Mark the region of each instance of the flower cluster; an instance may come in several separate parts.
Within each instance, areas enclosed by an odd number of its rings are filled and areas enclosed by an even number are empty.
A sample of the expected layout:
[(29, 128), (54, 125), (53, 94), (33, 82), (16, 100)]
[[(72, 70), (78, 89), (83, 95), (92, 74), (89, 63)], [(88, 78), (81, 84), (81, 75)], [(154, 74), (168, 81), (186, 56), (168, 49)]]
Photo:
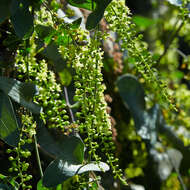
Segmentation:
[(141, 34), (139, 35), (138, 36), (135, 30), (135, 26), (132, 22), (132, 19), (130, 11), (125, 5), (125, 1), (123, 0), (113, 0), (108, 7), (105, 13), (105, 17), (109, 24), (109, 29), (117, 33), (119, 41), (120, 40), (121, 40), (121, 44), (122, 50), (127, 50), (127, 53), (130, 59), (129, 59), (135, 66), (137, 70), (149, 85), (149, 87), (151, 83), (151, 89), (153, 93), (157, 96), (154, 92), (160, 92), (158, 96), (159, 101), (163, 106), (163, 102), (169, 102), (170, 108), (174, 108), (173, 104), (172, 104), (168, 93), (166, 89), (166, 84), (159, 78), (158, 71), (152, 66), (156, 63), (152, 57), (151, 53), (147, 50), (147, 48), (143, 42), (141, 40), (143, 36)]
[[(68, 122), (69, 117), (65, 108), (66, 108), (66, 104), (64, 99), (62, 99), (62, 90), (60, 84), (57, 83), (56, 80), (54, 72), (49, 69), (48, 68), (46, 61), (44, 59), (37, 61), (35, 57), (36, 50), (36, 46), (32, 39), (31, 40), (31, 47), (30, 52), (27, 58), (28, 59), (24, 61), (22, 53), (19, 49), (17, 52), (17, 57), (15, 65), (17, 69), (18, 72), (22, 73), (22, 76), (27, 75), (28, 75), (31, 81), (34, 82), (38, 86), (39, 90), (39, 95), (36, 96), (34, 101), (39, 104), (43, 107), (43, 111), (41, 114), (42, 118), (48, 123), (48, 127), (52, 128), (53, 127), (64, 129), (64, 126), (69, 125), (69, 120)], [(27, 60), (27, 65), (26, 63)]]
[(30, 165), (26, 160), (27, 159), (31, 156), (31, 153), (29, 149), (26, 148), (29, 147), (32, 142), (33, 135), (35, 134), (36, 123), (34, 122), (33, 121), (33, 117), (28, 115), (29, 114), (24, 114), (26, 115), (22, 115), (22, 126), (20, 136), (20, 140), (17, 147), (16, 147), (12, 149), (7, 149), (7, 153), (10, 154), (9, 159), (10, 160), (12, 165), (9, 169), (9, 172), (16, 172), (19, 174), (13, 178), (16, 179), (14, 180), (19, 179), (20, 181), (20, 186), (23, 190), (28, 189), (32, 189), (32, 186), (27, 183), (32, 179), (32, 175), (29, 175), (27, 171)]
[(103, 53), (99, 45), (100, 39), (103, 39), (102, 34), (96, 31), (93, 38), (92, 37), (87, 46), (78, 47), (75, 57), (73, 61), (73, 67), (76, 72), (75, 78), (74, 76), (76, 91), (75, 100), (80, 102), (81, 108), (80, 112), (76, 113), (78, 120), (77, 120), (81, 134), (88, 134), (84, 141), (88, 148), (89, 156), (89, 160), (94, 159), (97, 161), (101, 160), (98, 150), (101, 150), (101, 152), (105, 152), (106, 158), (107, 156), (107, 161), (112, 168), (114, 173), (116, 177), (122, 179), (122, 173), (117, 164), (118, 160), (113, 154), (115, 147), (112, 139), (112, 135), (110, 117), (106, 112), (107, 104), (104, 97), (105, 84), (104, 86), (103, 82), (103, 76), (101, 72), (103, 65), (102, 58), (103, 60)]

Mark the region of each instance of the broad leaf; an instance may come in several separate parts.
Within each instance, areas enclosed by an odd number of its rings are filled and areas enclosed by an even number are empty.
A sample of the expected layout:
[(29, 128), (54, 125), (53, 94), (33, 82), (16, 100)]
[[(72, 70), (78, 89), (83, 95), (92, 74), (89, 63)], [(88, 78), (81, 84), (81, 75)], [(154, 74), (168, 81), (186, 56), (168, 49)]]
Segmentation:
[(109, 4), (112, 1), (110, 0), (67, 0), (68, 3), (76, 7), (87, 9), (93, 11), (89, 16), (88, 16), (86, 25), (86, 29), (90, 30), (96, 27), (102, 18), (104, 14), (104, 12), (106, 8)]
[[(51, 61), (52, 61), (55, 66), (56, 71), (59, 72), (63, 71), (66, 67), (66, 63), (63, 59), (60, 53), (59, 54), (58, 46), (53, 42), (52, 42), (40, 53), (47, 58)], [(37, 48), (41, 48), (40, 46)], [(41, 45), (42, 47), (42, 44)]]
[(135, 77), (131, 75), (126, 74), (118, 78), (117, 82), (117, 86), (119, 91), (119, 93), (123, 101), (125, 106), (128, 107), (132, 114), (134, 118), (136, 129), (137, 127), (137, 131), (139, 131), (141, 136), (147, 136), (148, 134), (148, 129), (146, 128), (147, 122), (145, 119), (147, 116), (148, 115), (145, 110), (144, 90), (141, 85)]
[(37, 33), (39, 38), (42, 40), (47, 37), (53, 35), (53, 33), (56, 31), (52, 28), (54, 27), (48, 26), (46, 26), (38, 24), (37, 26), (36, 24), (35, 30)]
[(167, 152), (161, 152), (156, 149), (164, 149), (163, 145), (159, 143), (158, 143), (154, 146), (156, 147), (151, 148), (149, 152), (151, 157), (152, 157), (155, 170), (155, 171), (159, 177), (162, 181), (167, 179), (168, 177), (171, 173), (173, 169), (173, 166), (171, 162), (169, 157), (168, 156)]
[(70, 85), (71, 81), (72, 81), (72, 77), (71, 73), (68, 69), (64, 69), (62, 72), (58, 72), (61, 84), (64, 86), (66, 86)]
[(48, 131), (43, 124), (42, 122), (38, 127), (37, 132), (37, 136), (38, 142), (43, 149), (50, 154), (56, 157), (60, 157), (60, 156), (66, 160), (71, 160), (78, 163), (82, 163), (82, 162), (84, 158), (84, 144), (80, 138), (73, 136), (67, 136), (62, 134), (55, 131), (50, 130)]
[(117, 84), (119, 91), (119, 93), (125, 105), (128, 106), (131, 112), (135, 122), (135, 125), (137, 133), (145, 140), (149, 140), (150, 144), (154, 145), (157, 141), (157, 134), (158, 116), (160, 109), (158, 105), (156, 105), (152, 108), (150, 110), (146, 111), (145, 106), (145, 97), (144, 90), (141, 85), (135, 77), (131, 75), (123, 75), (117, 80)]
[(38, 89), (37, 89), (36, 85), (35, 85), (31, 83), (23, 83), (14, 79), (4, 77), (0, 77), (0, 90), (1, 90), (6, 94), (10, 96), (14, 101), (20, 104), (25, 107), (31, 111), (36, 114), (39, 114), (41, 111), (41, 107), (38, 105), (32, 102), (31, 99), (32, 99), (34, 95), (38, 93)]
[[(89, 10), (94, 10), (92, 9), (96, 7), (96, 5), (95, 1), (91, 0), (67, 0), (67, 2), (73, 6), (86, 9)], [(94, 3), (93, 7), (92, 4), (92, 3)]]
[(19, 141), (20, 131), (19, 133), (19, 128), (14, 111), (12, 104), (8, 96), (2, 92), (0, 92), (0, 138), (4, 141), (11, 146), (17, 146), (17, 145)]
[(145, 111), (145, 95), (144, 90), (141, 85), (135, 77), (131, 75), (127, 74), (125, 74), (118, 78), (117, 82), (117, 86), (119, 90), (119, 93), (121, 97), (125, 104), (129, 106), (130, 110), (134, 112), (141, 111)]
[(177, 6), (181, 6), (182, 4), (182, 0), (167, 0), (168, 2), (172, 4)]
[(47, 187), (54, 187), (59, 184), (63, 183), (64, 181), (77, 174), (79, 174), (90, 171), (104, 171), (104, 172), (109, 170), (109, 166), (105, 163), (101, 162), (99, 164), (95, 163), (91, 163), (86, 165), (80, 165), (82, 164), (77, 165), (75, 162), (68, 160), (64, 160), (60, 158), (57, 159), (50, 163), (50, 165), (46, 168), (43, 179), (43, 185)]
[(176, 150), (178, 149), (171, 148), (167, 150), (167, 153), (169, 157), (171, 162), (172, 162), (172, 164), (178, 172), (180, 167), (180, 166), (183, 156), (180, 151)]
[(10, 16), (10, 8), (11, 0), (1, 0), (0, 3), (0, 24), (7, 18)]
[(12, 0), (11, 7), (11, 21), (13, 25), (16, 34), (19, 38), (23, 38), (25, 39), (30, 37), (33, 31), (33, 16), (30, 11), (29, 9), (29, 5), (28, 1), (24, 0)]
[(96, 4), (96, 6), (93, 12), (88, 16), (86, 25), (86, 29), (90, 30), (96, 27), (101, 20), (104, 15), (104, 12), (107, 7), (111, 1), (112, 0), (95, 0)]
[(72, 29), (76, 29), (80, 27), (82, 20), (81, 16), (80, 18), (79, 18), (75, 20), (71, 23), (71, 27)]

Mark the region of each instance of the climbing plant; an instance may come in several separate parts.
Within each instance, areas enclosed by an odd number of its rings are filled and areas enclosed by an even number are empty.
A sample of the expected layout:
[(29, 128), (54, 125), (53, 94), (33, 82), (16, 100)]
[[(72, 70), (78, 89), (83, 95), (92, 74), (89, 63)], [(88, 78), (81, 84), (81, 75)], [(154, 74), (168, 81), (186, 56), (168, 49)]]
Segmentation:
[[(189, 142), (186, 137), (178, 137), (175, 132), (167, 124), (178, 110), (183, 99), (178, 97), (181, 90), (188, 92), (185, 88), (177, 88), (176, 96), (177, 102), (170, 96), (175, 91), (168, 87), (168, 81), (164, 81), (165, 77), (159, 71), (159, 64), (164, 65), (163, 61), (170, 52), (169, 48), (175, 41), (178, 34), (187, 37), (187, 33), (182, 30), (183, 27), (188, 27), (189, 5), (187, 1), (168, 1), (178, 10), (180, 23), (169, 41), (164, 47), (162, 54), (158, 56), (149, 51), (148, 44), (143, 41), (143, 36), (134, 23), (138, 24), (139, 17), (133, 18), (126, 1), (120, 0), (69, 0), (65, 1), (49, 0), (0, 0), (0, 140), (0, 146), (2, 150), (2, 161), (0, 165), (0, 188), (5, 189), (36, 189), (40, 190), (51, 189), (89, 189), (93, 190), (113, 188), (124, 189), (127, 185), (127, 178), (137, 177), (143, 173), (149, 154), (158, 166), (160, 180), (166, 180), (174, 168), (182, 187), (186, 188), (179, 171), (181, 159), (190, 153), (184, 144)], [(140, 142), (142, 156), (142, 160), (134, 158), (135, 162), (122, 170), (121, 146), (122, 138), (127, 140), (135, 150), (138, 145), (134, 141)], [(111, 96), (117, 97), (128, 119), (119, 122), (118, 133), (124, 129), (129, 133), (117, 137), (115, 119), (124, 117), (122, 111), (115, 107), (113, 118), (110, 114), (111, 110), (108, 104), (112, 102)], [(164, 139), (159, 147), (159, 133), (167, 133), (176, 149), (165, 150)], [(158, 161), (159, 153), (162, 157), (167, 156), (166, 163), (169, 173), (163, 177), (163, 164)], [(139, 81), (143, 82), (145, 91), (153, 96), (148, 96), (147, 105), (157, 104), (147, 111), (145, 101), (145, 93)], [(188, 124), (188, 118), (178, 114), (178, 120)], [(134, 166), (139, 164), (139, 170), (133, 173)], [(168, 114), (165, 120), (161, 108)], [(189, 60), (185, 55), (184, 64)], [(109, 52), (109, 44), (114, 51)], [(125, 73), (135, 74), (139, 79), (131, 75)], [(169, 159), (173, 156), (177, 156), (175, 160)], [(170, 110), (173, 114), (169, 114), (167, 110)], [(162, 149), (163, 154), (158, 151)]]

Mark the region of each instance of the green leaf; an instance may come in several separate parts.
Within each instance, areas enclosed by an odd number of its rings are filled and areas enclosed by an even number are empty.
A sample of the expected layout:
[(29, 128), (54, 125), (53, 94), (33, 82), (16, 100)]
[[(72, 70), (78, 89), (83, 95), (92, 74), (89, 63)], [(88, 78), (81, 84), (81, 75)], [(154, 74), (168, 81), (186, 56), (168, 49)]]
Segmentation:
[(81, 16), (80, 18), (79, 18), (75, 20), (71, 23), (71, 27), (72, 29), (76, 29), (80, 27), (82, 20)]
[(6, 19), (10, 16), (10, 8), (11, 0), (1, 0), (0, 3), (0, 24)]
[(18, 145), (20, 135), (19, 128), (14, 111), (12, 104), (8, 96), (2, 92), (0, 92), (0, 138), (4, 141), (11, 146), (17, 146), (17, 143)]
[(3, 190), (8, 188), (10, 190), (18, 190), (19, 188), (19, 184), (10, 176), (5, 176), (1, 174), (0, 173), (0, 178), (1, 184), (0, 185), (0, 189), (4, 189)]
[(36, 114), (39, 114), (41, 111), (41, 107), (38, 105), (32, 102), (31, 100), (36, 93), (38, 93), (38, 89), (37, 89), (36, 85), (35, 85), (31, 83), (23, 83), (12, 78), (0, 77), (0, 90), (1, 90), (6, 94), (10, 96), (14, 101), (20, 104), (31, 111)]
[(87, 9), (93, 11), (88, 17), (87, 20), (86, 27), (89, 31), (90, 30), (94, 28), (95, 28), (102, 18), (104, 14), (104, 12), (106, 8), (109, 4), (112, 1), (110, 0), (67, 0), (68, 3), (76, 7)]
[(62, 183), (66, 180), (75, 175), (90, 171), (104, 171), (104, 172), (109, 170), (109, 166), (105, 163), (101, 162), (98, 164), (94, 162), (95, 163), (91, 163), (84, 165), (78, 164), (78, 165), (74, 162), (70, 160), (66, 160), (59, 158), (50, 163), (50, 164), (46, 169), (44, 173), (43, 181), (43, 185), (47, 187), (54, 187), (57, 185)]
[(56, 71), (59, 72), (65, 69), (66, 65), (66, 63), (63, 59), (60, 53), (59, 52), (58, 47), (54, 42), (50, 42), (52, 43), (48, 44), (48, 46), (41, 52), (43, 56), (44, 56), (50, 60), (52, 61), (55, 66)]
[[(95, 1), (89, 0), (67, 0), (67, 2), (73, 6), (86, 9), (88, 10), (92, 10), (92, 6), (93, 7), (94, 6), (95, 9), (96, 5)], [(92, 1), (94, 4), (93, 6), (92, 5)]]
[(37, 33), (39, 38), (42, 40), (47, 37), (51, 35), (54, 35), (52, 34), (56, 31), (50, 26), (46, 26), (38, 24), (37, 26), (36, 24), (35, 30)]
[(33, 16), (29, 10), (29, 2), (25, 0), (12, 0), (11, 7), (11, 21), (13, 25), (16, 35), (20, 38), (26, 39), (30, 37), (33, 32)]
[(82, 162), (84, 158), (84, 144), (81, 139), (75, 136), (67, 136), (54, 130), (47, 130), (43, 124), (41, 120), (37, 132), (37, 136), (38, 142), (43, 149), (50, 154), (56, 157), (60, 157), (60, 156), (66, 160), (71, 160), (78, 163), (82, 163)]
[(119, 93), (123, 101), (125, 106), (129, 106), (128, 107), (131, 112), (135, 122), (135, 125), (137, 132), (141, 137), (143, 139), (149, 140), (151, 144), (155, 144), (157, 141), (157, 134), (158, 118), (160, 111), (160, 109), (158, 105), (156, 105), (152, 108), (150, 110), (146, 111), (145, 104), (145, 95), (143, 87), (141, 85), (135, 77), (127, 74), (122, 76), (117, 80), (117, 86), (119, 90)]
[(49, 188), (44, 187), (42, 183), (42, 179), (40, 179), (37, 184), (37, 190), (48, 190)]
[(70, 85), (70, 84), (72, 80), (72, 76), (69, 70), (68, 69), (64, 69), (62, 72), (58, 72), (61, 83), (63, 86), (66, 86)]
[(156, 23), (156, 21), (152, 19), (146, 17), (140, 16), (133, 16), (133, 22), (138, 26), (143, 29), (145, 29), (152, 25)]
[(127, 74), (125, 74), (118, 78), (117, 82), (117, 86), (119, 90), (119, 93), (121, 97), (125, 104), (127, 104), (132, 112), (143, 111), (145, 111), (145, 95), (144, 90), (141, 85), (135, 77), (131, 75)]
[(104, 14), (104, 11), (97, 9), (97, 10), (93, 12), (88, 16), (86, 24), (86, 29), (89, 30), (90, 30), (96, 27), (102, 18)]
[(89, 30), (90, 30), (96, 27), (104, 15), (104, 12), (107, 7), (111, 1), (112, 0), (95, 0), (96, 4), (96, 6), (93, 12), (88, 16), (86, 24), (86, 29)]

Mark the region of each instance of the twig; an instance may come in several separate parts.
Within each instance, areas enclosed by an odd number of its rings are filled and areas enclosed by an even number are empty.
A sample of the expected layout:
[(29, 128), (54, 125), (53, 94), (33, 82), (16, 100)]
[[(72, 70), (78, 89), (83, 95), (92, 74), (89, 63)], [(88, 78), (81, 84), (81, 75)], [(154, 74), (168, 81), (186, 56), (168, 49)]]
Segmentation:
[(70, 107), (71, 107), (70, 104), (68, 94), (67, 88), (68, 87), (64, 86), (64, 91), (66, 102), (66, 104), (68, 108), (71, 118), (72, 122), (75, 122), (74, 116), (72, 111)]
[(186, 55), (180, 50), (176, 48), (177, 49), (175, 49), (177, 53), (183, 57), (185, 59), (187, 59), (187, 55)]
[[(68, 108), (72, 123), (76, 122), (75, 121), (74, 115), (71, 108), (68, 95), (68, 91), (66, 86), (64, 86), (64, 92), (67, 108)], [(80, 136), (79, 135), (76, 130), (76, 129), (73, 128), (72, 130), (72, 134), (76, 136)]]

